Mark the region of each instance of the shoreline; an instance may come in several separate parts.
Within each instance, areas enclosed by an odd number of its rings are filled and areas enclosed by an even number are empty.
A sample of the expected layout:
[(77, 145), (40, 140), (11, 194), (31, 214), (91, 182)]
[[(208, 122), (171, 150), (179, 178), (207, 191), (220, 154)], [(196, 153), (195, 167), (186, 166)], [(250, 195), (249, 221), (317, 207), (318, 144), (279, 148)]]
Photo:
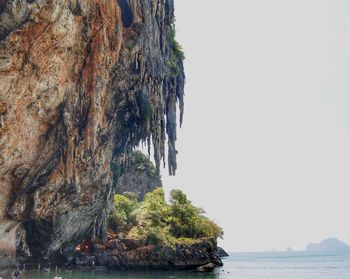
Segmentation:
[[(17, 261), (16, 263), (8, 261), (9, 265), (0, 267), (0, 277), (6, 278), (18, 268), (20, 270), (44, 272), (47, 271), (89, 271), (103, 272), (124, 271), (132, 272), (153, 271), (181, 271), (212, 272), (215, 268), (223, 266), (215, 240), (210, 239), (206, 239), (191, 245), (180, 244), (173, 247), (158, 245), (140, 245), (136, 247), (128, 246), (123, 242), (116, 240), (108, 245), (95, 244), (93, 252), (77, 252), (73, 255), (70, 263), (60, 264), (52, 262), (37, 262), (33, 261), (21, 262)], [(124, 250), (120, 250), (122, 246)]]

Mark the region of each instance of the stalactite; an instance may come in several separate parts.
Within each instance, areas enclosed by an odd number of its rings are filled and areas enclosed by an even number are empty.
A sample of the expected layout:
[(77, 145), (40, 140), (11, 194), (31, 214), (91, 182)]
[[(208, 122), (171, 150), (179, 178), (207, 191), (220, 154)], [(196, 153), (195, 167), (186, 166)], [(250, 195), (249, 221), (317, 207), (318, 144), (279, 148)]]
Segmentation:
[(168, 162), (169, 172), (172, 176), (176, 170), (176, 132), (179, 116), (181, 125), (183, 117), (183, 88), (185, 80), (181, 54), (174, 38), (174, 15), (173, 0), (54, 0), (7, 0), (6, 5), (0, 4), (0, 76), (1, 80), (0, 101), (0, 133), (5, 136), (0, 139), (0, 187), (4, 189), (0, 195), (0, 218), (9, 218), (23, 225), (29, 236), (28, 247), (38, 259), (61, 253), (69, 257), (74, 245), (90, 236), (105, 239), (105, 220), (110, 201), (113, 197), (113, 188), (123, 172), (127, 155), (143, 142), (147, 143), (149, 151), (153, 150), (158, 172), (162, 163)]
[[(125, 141), (125, 136), (129, 134), (132, 138), (131, 147), (135, 147), (142, 141), (147, 141), (149, 150), (152, 140), (154, 158), (158, 172), (162, 159), (165, 163), (165, 153), (166, 140), (168, 141), (167, 160), (170, 175), (175, 175), (177, 166), (176, 159), (177, 151), (176, 151), (177, 107), (180, 111), (180, 125), (182, 125), (184, 108), (184, 90), (185, 78), (183, 66), (183, 57), (179, 56), (175, 49), (173, 34), (168, 31), (173, 29), (173, 2), (166, 0), (158, 1), (137, 1), (130, 6), (134, 15), (143, 15), (139, 24), (144, 24), (143, 28), (147, 28), (147, 22), (156, 20), (156, 29), (148, 30), (141, 36), (137, 40), (134, 47), (129, 49), (125, 43), (122, 53), (122, 58), (115, 74), (116, 84), (123, 84), (116, 88), (117, 94), (117, 110), (120, 115), (119, 119), (124, 119), (126, 123), (117, 123), (119, 130), (118, 135), (124, 135), (116, 138), (117, 146)], [(135, 67), (134, 76), (129, 78), (128, 84), (126, 84), (120, 69)], [(127, 37), (134, 37), (135, 30), (132, 24), (123, 36)], [(149, 10), (146, 5), (151, 5), (152, 11), (156, 11), (155, 19), (149, 14), (142, 14), (142, 11)], [(131, 96), (126, 103), (120, 103), (118, 95), (126, 95)], [(142, 100), (134, 104), (134, 96), (142, 95)], [(130, 80), (142, 80), (138, 85)], [(147, 102), (150, 101), (149, 105), (141, 102)]]

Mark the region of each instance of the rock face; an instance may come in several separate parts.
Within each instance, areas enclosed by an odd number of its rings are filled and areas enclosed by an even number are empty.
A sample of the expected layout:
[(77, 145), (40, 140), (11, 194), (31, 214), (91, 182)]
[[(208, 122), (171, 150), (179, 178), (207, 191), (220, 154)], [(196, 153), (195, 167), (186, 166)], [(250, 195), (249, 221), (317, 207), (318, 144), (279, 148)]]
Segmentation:
[(179, 244), (173, 247), (143, 243), (139, 241), (125, 239), (123, 240), (115, 240), (108, 242), (106, 246), (102, 245), (93, 245), (92, 252), (88, 254), (78, 253), (75, 260), (75, 264), (84, 267), (90, 267), (92, 262), (98, 265), (108, 266), (109, 268), (121, 270), (130, 269), (173, 269), (182, 270), (195, 269), (199, 267), (209, 265), (212, 267), (211, 271), (218, 266), (223, 266), (218, 254), (216, 240), (210, 239), (201, 240), (193, 244)]
[(146, 194), (163, 185), (159, 174), (157, 170), (149, 159), (141, 152), (137, 151), (138, 152), (132, 152), (127, 158), (125, 166), (121, 176), (118, 181), (117, 193), (119, 194), (132, 193), (136, 193), (138, 200), (143, 200)]
[(215, 268), (216, 266), (212, 263), (208, 263), (208, 264), (201, 266), (196, 269), (196, 272), (204, 273), (208, 272), (212, 272)]
[[(158, 169), (165, 156), (165, 141), (168, 136), (168, 162), (170, 175), (176, 171), (176, 150), (177, 102), (180, 108), (180, 120), (182, 122), (184, 77), (182, 60), (174, 40), (173, 19), (173, 0), (0, 0), (0, 239), (7, 240), (0, 244), (0, 250), (14, 249), (18, 259), (49, 259), (69, 258), (78, 243), (87, 238), (106, 239), (105, 222), (109, 204), (121, 175), (126, 156), (131, 150), (142, 142), (153, 145), (154, 156)], [(10, 225), (11, 230), (3, 229)]]
[(218, 248), (218, 253), (220, 258), (222, 258), (229, 257), (229, 255), (223, 248), (219, 247)]

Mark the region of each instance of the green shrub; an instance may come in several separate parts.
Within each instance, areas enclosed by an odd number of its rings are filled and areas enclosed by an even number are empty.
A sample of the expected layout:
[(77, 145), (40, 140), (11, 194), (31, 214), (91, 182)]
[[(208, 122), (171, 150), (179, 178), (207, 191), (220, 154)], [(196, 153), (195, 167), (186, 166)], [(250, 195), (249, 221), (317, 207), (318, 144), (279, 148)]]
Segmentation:
[(171, 24), (168, 30), (170, 43), (171, 50), (172, 52), (176, 57), (177, 58), (182, 61), (185, 59), (185, 55), (182, 47), (176, 40), (176, 32), (174, 24)]
[(170, 56), (168, 60), (167, 59), (166, 64), (168, 68), (168, 74), (172, 77), (177, 77), (181, 72), (181, 66), (180, 66), (182, 62), (185, 58), (185, 55), (183, 50), (180, 44), (176, 41), (175, 37), (176, 33), (174, 25), (170, 25), (168, 30), (170, 46)]
[(143, 240), (150, 244), (156, 244), (160, 243), (168, 245), (174, 245), (180, 243), (192, 243), (201, 238), (214, 238), (221, 237), (223, 233), (222, 229), (217, 225), (206, 217), (203, 210), (194, 206), (184, 193), (179, 190), (172, 190), (170, 196), (170, 204), (166, 203), (163, 188), (158, 188), (146, 195), (144, 201), (138, 202), (132, 197), (129, 198), (121, 195), (116, 195), (115, 202), (115, 209), (110, 216), (109, 223), (111, 228), (114, 227), (128, 229), (128, 237), (139, 240)]
[(140, 151), (133, 151), (130, 155), (128, 164), (129, 164), (128, 170), (131, 171), (144, 171), (148, 174), (147, 175), (154, 178), (158, 178), (159, 174), (156, 168), (150, 160), (145, 154)]
[(114, 200), (114, 208), (108, 219), (108, 223), (110, 228), (114, 231), (125, 231), (129, 229), (130, 229), (130, 227), (134, 225), (135, 221), (135, 217), (133, 213), (136, 209), (138, 207), (138, 203), (135, 197), (129, 196), (131, 197), (128, 197), (124, 195), (115, 195)]
[(168, 68), (168, 74), (172, 77), (176, 77), (180, 74), (181, 70), (180, 66), (178, 61), (174, 55), (171, 55), (170, 59), (168, 60), (167, 60), (166, 64)]
[(179, 238), (181, 237), (194, 238), (215, 237), (219, 237), (223, 235), (222, 229), (213, 222), (204, 216), (204, 210), (200, 208), (194, 206), (191, 201), (188, 200), (186, 195), (182, 191), (178, 190), (172, 190), (170, 196), (171, 196), (170, 203), (171, 225), (171, 233), (175, 236)]

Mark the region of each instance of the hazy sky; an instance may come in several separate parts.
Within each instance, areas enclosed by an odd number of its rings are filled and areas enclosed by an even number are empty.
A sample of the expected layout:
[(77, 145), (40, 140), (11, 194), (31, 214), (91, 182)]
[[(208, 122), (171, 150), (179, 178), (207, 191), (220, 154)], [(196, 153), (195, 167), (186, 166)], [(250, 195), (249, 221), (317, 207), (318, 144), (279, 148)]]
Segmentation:
[(179, 152), (177, 177), (173, 178), (163, 175), (166, 189), (182, 188), (194, 202), (201, 207), (225, 229), (225, 240), (222, 244), (228, 251), (251, 251), (292, 248), (303, 249), (308, 242), (316, 242), (328, 237), (335, 236), (350, 243), (350, 27), (350, 1), (345, 0), (176, 0), (177, 38), (184, 48), (186, 55), (186, 107), (184, 127), (179, 131), (178, 148)]

